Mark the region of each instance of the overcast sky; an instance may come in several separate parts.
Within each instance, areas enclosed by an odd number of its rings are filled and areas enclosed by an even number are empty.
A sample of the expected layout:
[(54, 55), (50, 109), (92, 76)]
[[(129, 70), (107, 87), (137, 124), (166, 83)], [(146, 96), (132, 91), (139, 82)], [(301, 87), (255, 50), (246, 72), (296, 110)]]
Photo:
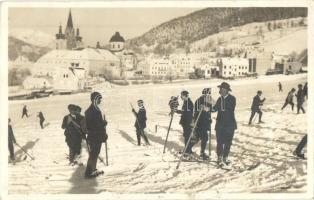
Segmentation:
[[(111, 36), (118, 30), (125, 39), (131, 38), (138, 36), (147, 31), (155, 26), (174, 18), (186, 15), (200, 9), (201, 8), (71, 8), (73, 22), (74, 26), (80, 28), (80, 33), (83, 38), (84, 44), (94, 46), (98, 40), (102, 45), (108, 42)], [(70, 8), (10, 8), (9, 13), (9, 28), (23, 28), (39, 30), (46, 33), (53, 35), (57, 33), (59, 24), (60, 24), (65, 28)]]

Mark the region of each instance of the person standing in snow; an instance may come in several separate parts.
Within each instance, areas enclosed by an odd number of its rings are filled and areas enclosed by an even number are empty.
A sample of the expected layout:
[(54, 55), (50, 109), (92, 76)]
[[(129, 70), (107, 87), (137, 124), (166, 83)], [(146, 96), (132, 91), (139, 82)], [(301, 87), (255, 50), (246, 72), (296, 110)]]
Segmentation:
[(43, 113), (40, 111), (37, 116), (38, 118), (39, 116), (39, 120), (41, 120), (39, 122), (42, 130), (43, 128), (44, 130), (44, 123), (45, 119)]
[(212, 103), (211, 92), (211, 88), (204, 88), (202, 92), (202, 96), (201, 96), (196, 100), (195, 105), (194, 120), (197, 120), (198, 115), (199, 116), (198, 123), (197, 121), (195, 133), (196, 132), (198, 137), (200, 138), (201, 142), (200, 158), (204, 160), (208, 160), (209, 156), (205, 154), (205, 151), (208, 140), (208, 131), (210, 135), (211, 128), (211, 124), (212, 120), (211, 121)]
[(280, 92), (284, 91), (282, 90), (282, 86), (281, 82), (278, 83), (279, 91)]
[(143, 137), (147, 145), (149, 142), (146, 135), (144, 134), (144, 130), (146, 127), (146, 123), (147, 119), (146, 114), (146, 109), (145, 109), (143, 100), (139, 100), (137, 101), (139, 109), (137, 113), (132, 107), (132, 111), (136, 117), (135, 123), (134, 125), (136, 129), (136, 131), (138, 146), (142, 145), (141, 144), (141, 136)]
[(191, 141), (187, 147), (187, 143), (191, 134), (192, 128), (191, 123), (192, 125), (193, 115), (193, 103), (189, 97), (189, 92), (185, 90), (184, 89), (181, 93), (181, 98), (183, 102), (183, 104), (181, 110), (176, 110), (176, 113), (181, 114), (180, 122), (179, 122), (182, 127), (183, 131), (184, 142), (186, 150), (186, 155), (192, 154), (192, 146)]
[(22, 119), (25, 115), (27, 118), (29, 117), (27, 107), (28, 106), (24, 105), (22, 111)]
[(11, 162), (12, 161), (16, 160), (15, 159), (14, 150), (14, 145), (12, 144), (16, 144), (16, 140), (14, 134), (13, 135), (13, 130), (11, 124), (11, 120), (9, 117), (8, 122), (8, 147), (10, 155)]
[(306, 99), (308, 99), (308, 83), (306, 82), (303, 88), (303, 94)]
[(102, 117), (102, 113), (99, 107), (98, 107), (101, 102), (102, 98), (101, 94), (97, 92), (93, 92), (91, 95), (91, 104), (87, 110), (85, 111), (85, 115), (87, 135), (87, 142), (89, 146), (89, 156), (85, 173), (85, 177), (88, 178), (92, 178), (98, 176), (98, 175), (103, 173), (103, 171), (96, 170), (98, 156), (99, 156), (102, 144), (102, 143), (107, 141), (108, 137), (107, 133), (106, 132), (107, 121)]
[(294, 152), (293, 153), (294, 155), (302, 159), (305, 159), (305, 157), (303, 153), (302, 152), (303, 149), (307, 143), (307, 133), (302, 139), (298, 145), (297, 146)]
[(68, 105), (69, 114), (64, 117), (63, 120), (62, 125), (62, 129), (65, 129), (64, 134), (66, 138), (66, 142), (69, 148), (69, 160), (70, 164), (77, 164), (76, 159), (80, 156), (81, 152), (81, 146), (82, 138), (86, 136), (82, 133), (80, 126), (82, 119), (83, 121), (83, 117), (84, 116), (80, 115), (81, 109), (80, 107), (72, 104)]
[(302, 84), (299, 84), (298, 87), (298, 91), (296, 95), (297, 99), (297, 114), (299, 114), (299, 112), (301, 109), (304, 114), (305, 112), (305, 111), (303, 107), (304, 99), (304, 92), (302, 88)]
[(252, 105), (251, 108), (251, 115), (249, 121), (249, 125), (251, 125), (252, 121), (252, 120), (254, 117), (257, 112), (259, 115), (259, 119), (258, 123), (263, 123), (262, 118), (262, 114), (263, 114), (260, 108), (260, 106), (262, 106), (266, 98), (261, 99), (262, 91), (259, 90), (257, 93), (257, 94), (253, 99)]
[(234, 112), (236, 105), (236, 98), (230, 94), (231, 90), (230, 85), (225, 82), (218, 86), (220, 88), (219, 93), (221, 95), (218, 99), (214, 107), (213, 106), (213, 111), (218, 111), (215, 128), (216, 132), (217, 148), (217, 164), (221, 167), (229, 164), (228, 156), (230, 151), (235, 130), (237, 129), (237, 125)]
[(292, 112), (294, 110), (294, 106), (293, 99), (295, 90), (293, 87), (290, 92), (288, 94), (286, 98), (285, 103), (281, 109), (282, 110), (289, 104), (290, 104), (292, 108)]

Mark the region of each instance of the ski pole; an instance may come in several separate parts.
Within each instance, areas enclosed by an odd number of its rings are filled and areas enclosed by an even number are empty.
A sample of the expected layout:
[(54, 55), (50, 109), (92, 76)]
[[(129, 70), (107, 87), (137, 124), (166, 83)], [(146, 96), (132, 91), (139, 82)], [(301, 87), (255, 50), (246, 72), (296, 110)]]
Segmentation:
[(108, 160), (108, 153), (107, 142), (105, 142), (105, 148), (106, 152), (105, 150), (106, 154), (106, 166), (108, 166), (109, 165)]
[(21, 147), (18, 143), (15, 143), (19, 148), (33, 160), (36, 159), (28, 153), (27, 152), (26, 150)]
[(182, 161), (182, 157), (183, 157), (186, 151), (188, 146), (189, 146), (191, 138), (192, 138), (192, 134), (193, 135), (199, 119), (201, 114), (203, 110), (203, 107), (202, 107), (198, 115), (193, 128), (189, 138), (187, 142), (183, 152), (181, 156), (180, 157), (179, 161), (176, 167), (176, 169), (179, 169), (179, 167)]
[[(144, 131), (141, 127), (136, 114), (134, 113), (133, 113), (136, 118), (136, 121), (138, 125), (138, 127), (140, 130), (141, 135), (145, 141), (146, 144), (149, 145), (150, 145), (150, 144), (147, 137), (144, 132)], [(134, 109), (134, 108), (132, 104), (130, 102), (130, 105), (132, 109), (133, 111)]]
[(209, 144), (208, 143), (209, 147), (208, 145), (209, 153), (209, 159), (210, 161), (211, 153), (211, 128), (209, 131), (209, 137), (208, 138), (209, 142), (208, 140)]
[(165, 153), (167, 143), (170, 130), (173, 119), (174, 114), (175, 113), (171, 112), (171, 117), (167, 132), (166, 138), (164, 146), (163, 153)]

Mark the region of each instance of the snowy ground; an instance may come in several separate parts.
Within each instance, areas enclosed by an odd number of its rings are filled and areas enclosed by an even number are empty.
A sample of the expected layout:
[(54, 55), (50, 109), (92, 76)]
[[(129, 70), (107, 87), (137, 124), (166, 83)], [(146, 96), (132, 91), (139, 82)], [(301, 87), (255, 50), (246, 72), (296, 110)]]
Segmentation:
[[(168, 101), (170, 96), (179, 94), (182, 88), (188, 89), (191, 94), (192, 102), (196, 100), (204, 87), (212, 86), (214, 99), (218, 97), (217, 81), (197, 81), (193, 82), (162, 85), (153, 85), (122, 87), (101, 91), (104, 97), (103, 108), (109, 122), (107, 129), (109, 136), (109, 167), (98, 162), (98, 168), (103, 169), (106, 174), (96, 179), (88, 180), (83, 179), (84, 167), (75, 167), (69, 166), (65, 155), (68, 151), (61, 126), (62, 118), (67, 112), (67, 104), (72, 103), (81, 105), (84, 111), (89, 105), (89, 94), (79, 94), (64, 96), (54, 96), (49, 98), (26, 101), (11, 101), (9, 107), (9, 114), (12, 120), (14, 132), (18, 143), (24, 147), (30, 153), (35, 156), (35, 160), (23, 159), (25, 154), (16, 148), (17, 163), (9, 165), (9, 194), (49, 194), (72, 193), (167, 193), (202, 194), (206, 193), (215, 194), (219, 193), (266, 192), (305, 192), (307, 185), (306, 179), (307, 173), (307, 166), (306, 161), (299, 161), (292, 157), (292, 152), (307, 130), (306, 115), (302, 114), (298, 115), (288, 107), (282, 113), (280, 109), (288, 91), (299, 83), (304, 84), (307, 79), (306, 75), (297, 75), (293, 76), (276, 76), (264, 77), (259, 79), (230, 81), (233, 92), (237, 99), (236, 116), (238, 126), (231, 151), (230, 159), (238, 166), (243, 169), (253, 164), (259, 165), (250, 171), (233, 170), (228, 172), (218, 169), (214, 165), (194, 162), (186, 162), (182, 163), (179, 170), (175, 169), (178, 159), (171, 154), (170, 150), (179, 150), (183, 148), (182, 130), (179, 124), (179, 116), (175, 116), (169, 138), (167, 152), (163, 154), (163, 146), (169, 121), (168, 110)], [(136, 146), (136, 136), (134, 128), (134, 117), (131, 112), (129, 102), (135, 103), (140, 98), (144, 100), (148, 114), (148, 127), (146, 131), (153, 146)], [(263, 107), (265, 124), (247, 126), (252, 98), (259, 89), (263, 90), (266, 101)], [(40, 129), (36, 113), (42, 110), (49, 124), (44, 130)], [(24, 104), (28, 105), (31, 117), (27, 119), (21, 119), (21, 111)], [(215, 150), (216, 144), (213, 130), (212, 139), (212, 159), (216, 160)], [(278, 93), (277, 80), (283, 83), (284, 93)], [(87, 153), (85, 147), (82, 152), (82, 161), (87, 161)], [(199, 154), (199, 144), (193, 149)], [(104, 147), (100, 156), (105, 157)], [(155, 133), (155, 124), (158, 128)]]

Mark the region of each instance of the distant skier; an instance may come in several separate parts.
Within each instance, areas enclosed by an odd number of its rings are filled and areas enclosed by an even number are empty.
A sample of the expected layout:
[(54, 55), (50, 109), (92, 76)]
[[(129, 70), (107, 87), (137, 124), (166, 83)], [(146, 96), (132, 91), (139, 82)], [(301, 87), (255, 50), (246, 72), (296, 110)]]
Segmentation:
[(22, 114), (22, 119), (25, 115), (27, 118), (29, 117), (27, 107), (25, 104), (23, 107)]
[(262, 91), (259, 90), (257, 93), (257, 94), (253, 99), (252, 105), (251, 108), (251, 115), (249, 121), (249, 125), (251, 125), (252, 121), (252, 120), (257, 112), (259, 115), (259, 119), (258, 123), (263, 123), (262, 118), (262, 114), (263, 114), (260, 108), (261, 104), (262, 106), (263, 104), (266, 99), (266, 98), (261, 99)]
[(184, 143), (186, 148), (186, 155), (184, 155), (185, 157), (192, 153), (192, 143), (191, 143), (187, 146), (186, 147), (189, 138), (191, 134), (192, 128), (191, 124), (193, 119), (193, 103), (189, 97), (189, 92), (185, 90), (181, 92), (181, 99), (183, 100), (183, 104), (181, 110), (176, 110), (176, 113), (181, 114), (180, 125), (182, 126), (183, 130)]
[(135, 123), (134, 125), (136, 129), (136, 131), (138, 146), (142, 145), (141, 144), (141, 136), (143, 137), (147, 145), (149, 142), (145, 134), (144, 135), (144, 130), (146, 127), (146, 123), (147, 119), (146, 114), (146, 109), (145, 109), (143, 100), (139, 100), (137, 101), (139, 109), (137, 113), (133, 108), (132, 111), (136, 117)]
[(302, 139), (298, 145), (297, 146), (297, 147), (293, 153), (294, 155), (302, 159), (305, 159), (305, 157), (303, 153), (302, 152), (303, 149), (307, 143), (307, 133)]
[(65, 129), (64, 134), (66, 138), (66, 142), (69, 148), (69, 160), (70, 164), (77, 164), (77, 163), (76, 159), (80, 156), (81, 152), (81, 146), (82, 138), (86, 136), (82, 133), (80, 126), (83, 117), (84, 116), (80, 115), (81, 109), (80, 107), (72, 104), (71, 103), (68, 107), (68, 109), (70, 114), (66, 115), (63, 119), (62, 125), (62, 129)]
[(42, 130), (43, 128), (44, 130), (44, 123), (45, 119), (43, 113), (40, 111), (37, 116), (39, 117), (39, 122)]
[(101, 94), (97, 92), (93, 92), (91, 95), (91, 102), (92, 102), (88, 109), (85, 112), (86, 125), (87, 133), (87, 142), (89, 146), (90, 151), (86, 169), (85, 173), (85, 177), (88, 178), (93, 178), (101, 174), (103, 174), (103, 171), (100, 171), (96, 169), (97, 161), (101, 148), (102, 144), (102, 142), (106, 142), (108, 138), (106, 131), (107, 121), (103, 119), (102, 114), (102, 113), (99, 107), (98, 107), (101, 102), (102, 98)]
[(11, 162), (12, 161), (16, 160), (15, 159), (14, 150), (14, 145), (12, 144), (16, 144), (16, 140), (14, 134), (13, 135), (13, 130), (11, 124), (11, 120), (9, 117), (8, 122), (8, 147), (10, 155)]
[(303, 88), (303, 93), (305, 98), (308, 99), (308, 83), (306, 82)]
[(201, 159), (205, 160), (209, 159), (209, 157), (205, 152), (206, 147), (208, 140), (208, 133), (211, 129), (211, 125), (212, 119), (211, 121), (212, 103), (211, 92), (211, 88), (204, 88), (202, 92), (202, 96), (201, 96), (196, 100), (195, 105), (194, 120), (196, 120), (198, 116), (200, 111), (202, 110), (202, 112), (199, 117), (198, 121), (196, 125), (196, 132), (201, 141), (201, 145), (200, 156)]
[(228, 157), (232, 143), (233, 138), (235, 129), (237, 129), (237, 125), (234, 112), (236, 105), (236, 98), (229, 93), (231, 91), (229, 83), (223, 82), (218, 87), (220, 88), (219, 93), (221, 95), (218, 99), (213, 109), (214, 111), (218, 111), (215, 128), (216, 132), (217, 146), (217, 158), (218, 156), (217, 164), (221, 167), (230, 163)]
[(281, 109), (282, 110), (289, 104), (290, 104), (292, 108), (292, 112), (294, 110), (294, 106), (293, 99), (295, 90), (293, 87), (288, 94), (286, 98), (285, 103)]
[(298, 87), (298, 91), (296, 95), (297, 99), (297, 114), (299, 114), (299, 112), (301, 109), (304, 114), (305, 112), (305, 111), (303, 107), (304, 99), (304, 93), (302, 88), (302, 84), (299, 84)]
[(279, 91), (280, 92), (284, 91), (282, 90), (282, 86), (281, 82), (278, 83)]

